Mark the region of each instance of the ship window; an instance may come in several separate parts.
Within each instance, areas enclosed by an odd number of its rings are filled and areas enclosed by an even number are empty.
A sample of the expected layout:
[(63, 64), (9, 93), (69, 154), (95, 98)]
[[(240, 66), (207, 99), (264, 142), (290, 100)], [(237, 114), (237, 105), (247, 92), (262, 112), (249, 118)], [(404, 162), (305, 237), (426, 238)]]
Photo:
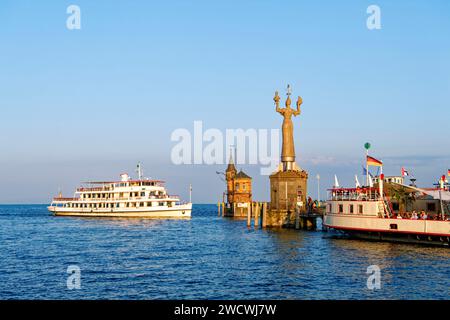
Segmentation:
[(237, 184), (234, 186), (236, 186), (236, 190), (240, 189), (239, 188), (239, 183), (235, 183)]
[(432, 211), (432, 212), (436, 211), (436, 207), (435, 203), (427, 203), (427, 211)]
[(358, 212), (359, 214), (363, 214), (363, 205), (359, 205), (358, 208)]
[(339, 213), (343, 213), (343, 204), (339, 204)]
[(141, 197), (145, 197), (145, 192), (141, 192)]
[(349, 211), (352, 215), (354, 212), (354, 205), (352, 204), (351, 203), (349, 207)]

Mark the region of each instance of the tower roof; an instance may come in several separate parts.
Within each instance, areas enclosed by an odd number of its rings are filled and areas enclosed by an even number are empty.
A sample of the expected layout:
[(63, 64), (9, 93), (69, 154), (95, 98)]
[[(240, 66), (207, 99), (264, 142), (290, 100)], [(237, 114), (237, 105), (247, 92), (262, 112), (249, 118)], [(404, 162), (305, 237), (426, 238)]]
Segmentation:
[(252, 179), (251, 177), (246, 174), (245, 174), (241, 169), (237, 175), (236, 175), (235, 179)]
[(228, 165), (226, 171), (228, 172), (232, 171), (237, 172), (236, 167), (235, 167), (232, 155), (230, 153), (230, 157)]

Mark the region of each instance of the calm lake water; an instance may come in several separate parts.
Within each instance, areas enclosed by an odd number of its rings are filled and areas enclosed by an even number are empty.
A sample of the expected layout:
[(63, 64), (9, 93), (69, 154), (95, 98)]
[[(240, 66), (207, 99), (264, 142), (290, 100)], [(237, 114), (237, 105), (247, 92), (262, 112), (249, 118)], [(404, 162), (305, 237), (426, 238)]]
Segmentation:
[[(194, 205), (192, 220), (163, 220), (71, 218), (50, 216), (44, 205), (0, 206), (0, 299), (450, 299), (450, 249), (442, 248), (336, 239), (328, 233), (287, 230), (247, 230), (246, 221), (218, 218), (216, 205)], [(367, 268), (370, 264), (381, 267), (381, 290), (367, 290)], [(68, 265), (78, 265), (81, 270), (81, 290), (67, 290)]]

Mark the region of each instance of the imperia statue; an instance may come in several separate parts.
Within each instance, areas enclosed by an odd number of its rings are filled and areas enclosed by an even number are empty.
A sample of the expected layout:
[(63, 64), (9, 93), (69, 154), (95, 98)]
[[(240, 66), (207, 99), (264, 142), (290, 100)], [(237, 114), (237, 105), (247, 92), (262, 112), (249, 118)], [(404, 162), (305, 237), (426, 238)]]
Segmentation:
[(274, 100), (276, 107), (276, 112), (280, 113), (284, 118), (282, 126), (282, 147), (281, 160), (283, 164), (283, 170), (293, 170), (293, 164), (295, 161), (295, 152), (293, 132), (293, 127), (292, 116), (296, 116), (300, 115), (301, 111), (300, 107), (303, 101), (301, 97), (299, 96), (296, 103), (297, 109), (295, 110), (291, 108), (290, 90), (290, 86), (288, 84), (287, 93), (287, 98), (285, 104), (285, 108), (279, 108), (280, 98), (276, 90)]

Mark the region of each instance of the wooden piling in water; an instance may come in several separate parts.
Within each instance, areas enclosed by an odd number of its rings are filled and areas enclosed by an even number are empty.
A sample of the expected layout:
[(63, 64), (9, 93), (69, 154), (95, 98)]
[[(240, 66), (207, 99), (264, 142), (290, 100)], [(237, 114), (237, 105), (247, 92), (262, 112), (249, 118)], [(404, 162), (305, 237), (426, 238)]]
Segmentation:
[(252, 209), (251, 211), (252, 205), (252, 203), (248, 203), (247, 210), (247, 227), (250, 227), (251, 225), (251, 215)]
[(298, 207), (296, 207), (295, 214), (295, 229), (297, 229), (298, 230), (300, 226), (300, 214), (299, 210), (300, 211)]
[(262, 220), (262, 227), (265, 228), (266, 228), (267, 224), (267, 203), (265, 202), (263, 203)]
[(218, 207), (218, 216), (222, 215), (221, 214), (221, 204), (219, 201), (217, 205)]
[(259, 203), (258, 201), (255, 205), (254, 223), (255, 230), (256, 229), (259, 227), (260, 206)]

